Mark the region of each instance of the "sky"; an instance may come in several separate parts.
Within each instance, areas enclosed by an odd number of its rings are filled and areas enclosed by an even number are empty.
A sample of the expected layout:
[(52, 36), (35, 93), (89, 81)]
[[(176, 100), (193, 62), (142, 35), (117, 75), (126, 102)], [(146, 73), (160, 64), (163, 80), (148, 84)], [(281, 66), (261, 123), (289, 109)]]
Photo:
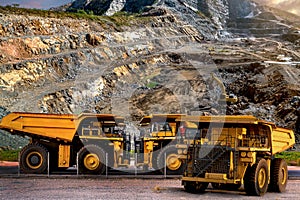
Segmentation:
[[(3, 6), (15, 4), (19, 4), (21, 6), (19, 7), (31, 8), (44, 9), (48, 9), (52, 7), (57, 7), (73, 1), (74, 0), (0, 0), (0, 5)], [(300, 15), (300, 0), (255, 0), (258, 1), (263, 2), (265, 3), (282, 9)]]
[(268, 5), (270, 5), (278, 8), (295, 14), (300, 15), (300, 0), (257, 0), (255, 1), (259, 1)]
[(57, 7), (65, 4), (68, 3), (72, 2), (72, 0), (0, 0), (0, 5), (3, 6), (15, 4), (19, 4), (21, 6), (19, 7), (29, 8), (46, 9), (48, 9), (52, 7)]

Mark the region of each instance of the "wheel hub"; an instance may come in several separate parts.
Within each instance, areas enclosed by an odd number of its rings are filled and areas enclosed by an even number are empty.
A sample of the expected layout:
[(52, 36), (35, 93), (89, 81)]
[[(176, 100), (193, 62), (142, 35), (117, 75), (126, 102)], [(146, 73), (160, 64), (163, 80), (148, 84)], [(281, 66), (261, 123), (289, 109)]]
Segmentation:
[(266, 182), (266, 170), (263, 168), (262, 167), (259, 171), (258, 178), (258, 182), (259, 188), (263, 188)]
[(97, 167), (101, 164), (100, 163), (99, 157), (95, 154), (91, 153), (89, 154), (87, 154), (84, 159), (84, 164), (86, 168), (90, 170), (94, 170), (98, 168)]
[(176, 154), (170, 154), (169, 156), (168, 154), (166, 161), (167, 167), (171, 170), (175, 170), (179, 169), (182, 163), (180, 159), (179, 160)]
[(39, 169), (37, 168), (41, 167), (43, 160), (42, 155), (38, 152), (31, 152), (31, 154), (30, 152), (26, 158), (26, 162), (28, 166), (32, 169)]
[(281, 169), (280, 176), (281, 180), (281, 184), (284, 185), (286, 183), (287, 179), (287, 173), (285, 168), (283, 166)]

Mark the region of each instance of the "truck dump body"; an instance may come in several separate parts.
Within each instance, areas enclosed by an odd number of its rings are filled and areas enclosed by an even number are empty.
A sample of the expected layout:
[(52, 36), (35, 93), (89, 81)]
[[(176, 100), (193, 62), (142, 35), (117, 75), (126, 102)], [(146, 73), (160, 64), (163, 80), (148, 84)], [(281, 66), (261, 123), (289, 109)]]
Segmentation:
[(274, 129), (273, 127), (271, 138), (272, 136), (272, 153), (273, 155), (277, 153), (279, 153), (291, 148), (295, 143), (295, 136), (292, 130), (290, 130), (282, 128), (275, 127)]
[(51, 114), (29, 113), (15, 112), (9, 114), (3, 118), (0, 124), (0, 129), (6, 130), (14, 134), (23, 136), (38, 137), (44, 137), (50, 139), (62, 140), (67, 142), (71, 142), (76, 132), (76, 116), (67, 114)]
[(72, 141), (77, 131), (80, 131), (79, 136), (83, 138), (81, 130), (78, 130), (78, 127), (86, 121), (99, 121), (107, 123), (117, 123), (119, 124), (124, 122), (124, 118), (117, 117), (111, 114), (88, 114), (84, 113), (80, 115), (62, 114), (52, 114), (30, 113), (15, 112), (9, 114), (3, 118), (0, 124), (0, 129), (6, 130), (14, 134), (22, 136), (38, 137), (68, 142)]
[(277, 127), (274, 123), (262, 120), (260, 120), (253, 116), (227, 116), (223, 115), (225, 116), (184, 116), (180, 119), (177, 121), (186, 122), (192, 122), (198, 125), (199, 126), (206, 124), (210, 124), (210, 126), (214, 126), (214, 124), (218, 124), (218, 126), (222, 125), (229, 124), (237, 125), (241, 127), (249, 127), (253, 126), (254, 127), (259, 125), (265, 127), (270, 130), (269, 131), (271, 136), (271, 142), (270, 140), (271, 145), (272, 155), (276, 154), (291, 148), (295, 143), (295, 137), (293, 131), (289, 129), (281, 128)]

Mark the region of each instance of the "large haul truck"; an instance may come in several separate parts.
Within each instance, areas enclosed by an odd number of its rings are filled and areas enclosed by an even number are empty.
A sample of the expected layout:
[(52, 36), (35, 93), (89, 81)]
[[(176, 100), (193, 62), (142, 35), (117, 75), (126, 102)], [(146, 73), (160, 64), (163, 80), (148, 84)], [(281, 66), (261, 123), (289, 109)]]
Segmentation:
[(129, 135), (124, 132), (125, 125), (122, 117), (109, 114), (82, 114), (78, 116), (65, 114), (52, 114), (22, 113), (11, 113), (4, 117), (0, 124), (0, 128), (14, 134), (30, 137), (30, 143), (21, 150), (20, 155), (20, 168), (23, 173), (43, 173), (47, 171), (48, 163), (48, 155), (50, 163), (50, 170), (65, 169), (73, 166), (77, 164), (78, 157), (78, 168), (81, 173), (102, 174), (105, 170), (105, 163), (110, 167), (128, 166), (130, 159), (130, 140)]
[(194, 193), (203, 192), (207, 187), (210, 182), (214, 188), (237, 190), (243, 183), (246, 193), (249, 195), (261, 196), (268, 190), (276, 192), (284, 192), (286, 187), (288, 177), (287, 164), (283, 159), (275, 158), (276, 154), (289, 149), (295, 144), (295, 137), (292, 130), (277, 127), (272, 123), (258, 119), (252, 116), (186, 116), (179, 120), (181, 124), (194, 123), (197, 127), (192, 130), (196, 136), (191, 141), (187, 151), (183, 152), (181, 156), (186, 159), (187, 166), (182, 178), (182, 183), (186, 191)]

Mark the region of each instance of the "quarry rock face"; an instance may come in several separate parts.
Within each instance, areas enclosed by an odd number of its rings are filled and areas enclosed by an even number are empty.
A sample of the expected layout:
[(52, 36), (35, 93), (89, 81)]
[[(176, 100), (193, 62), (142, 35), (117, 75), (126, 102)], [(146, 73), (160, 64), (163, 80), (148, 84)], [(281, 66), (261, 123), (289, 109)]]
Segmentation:
[[(298, 134), (300, 127), (299, 122), (300, 70), (299, 40), (295, 23), (284, 19), (284, 12), (279, 16), (271, 11), (247, 1), (227, 0), (194, 0), (190, 1), (180, 0), (140, 1), (91, 1), (74, 1), (71, 7), (75, 9), (86, 9), (95, 8), (94, 12), (109, 15), (121, 11), (134, 11), (140, 9), (140, 13), (130, 17), (126, 22), (118, 25), (115, 21), (119, 18), (106, 18), (99, 20), (78, 19), (69, 17), (45, 17), (27, 14), (26, 15), (0, 10), (0, 105), (2, 110), (53, 113), (71, 113), (78, 114), (84, 111), (99, 113), (111, 113), (124, 116), (128, 121), (139, 121), (142, 116), (154, 113), (184, 113), (194, 115), (241, 114), (250, 114), (274, 122), (278, 125), (294, 129)], [(238, 104), (220, 104), (221, 86), (211, 77), (212, 72), (223, 82), (228, 94), (234, 93), (238, 98)]]
[(259, 12), (257, 4), (254, 3), (250, 1), (231, 0), (228, 0), (228, 4), (230, 12), (229, 13), (229, 17), (232, 19), (241, 18), (249, 16), (258, 14)]
[[(150, 20), (145, 20), (144, 24), (133, 24), (134, 28), (125, 27), (123, 31), (115, 30), (111, 27), (106, 30), (99, 24), (84, 20), (79, 21), (70, 19), (64, 20), (43, 18), (32, 16), (27, 17), (21, 16), (3, 16), (3, 20), (11, 19), (11, 23), (3, 24), (3, 35), (5, 39), (1, 41), (2, 55), (1, 80), (3, 105), (15, 111), (20, 110), (37, 112), (74, 113), (79, 105), (78, 112), (91, 107), (91, 111), (104, 112), (111, 112), (111, 97), (115, 93), (113, 88), (122, 83), (122, 90), (133, 87), (133, 91), (141, 87), (146, 87), (156, 75), (152, 72), (159, 74), (160, 69), (156, 69), (159, 62), (173, 62), (164, 55), (180, 46), (191, 43), (199, 43), (203, 37), (193, 26), (187, 24), (170, 13), (165, 11), (163, 16), (157, 16)], [(38, 27), (27, 25), (37, 23)], [(17, 29), (21, 26), (30, 29)], [(141, 81), (136, 84), (136, 79)], [(133, 75), (137, 78), (132, 79)]]
[(155, 0), (123, 0), (119, 1), (113, 0), (75, 0), (71, 5), (69, 9), (69, 10), (76, 9), (80, 9), (85, 10), (92, 11), (96, 14), (104, 14), (111, 15), (115, 13), (124, 10), (122, 11), (134, 12), (138, 12), (146, 6), (149, 6), (154, 4)]
[[(150, 6), (157, 6), (164, 7), (170, 9), (186, 21), (200, 27), (202, 27), (197, 30), (205, 29), (204, 33), (205, 32), (212, 34), (207, 36), (211, 39), (215, 38), (219, 34), (217, 29), (223, 29), (229, 17), (229, 4), (228, 0), (161, 0), (157, 1), (153, 0), (124, 0), (120, 1), (106, 0), (78, 0), (73, 2), (69, 9), (70, 10), (82, 9), (88, 11), (92, 11), (96, 14), (105, 14), (110, 16), (121, 11), (133, 13), (137, 13), (142, 11)], [(237, 12), (243, 9), (244, 3)], [(206, 28), (202, 24), (204, 24), (210, 28)], [(233, 2), (234, 5), (237, 2)], [(209, 19), (203, 19), (207, 17)]]

